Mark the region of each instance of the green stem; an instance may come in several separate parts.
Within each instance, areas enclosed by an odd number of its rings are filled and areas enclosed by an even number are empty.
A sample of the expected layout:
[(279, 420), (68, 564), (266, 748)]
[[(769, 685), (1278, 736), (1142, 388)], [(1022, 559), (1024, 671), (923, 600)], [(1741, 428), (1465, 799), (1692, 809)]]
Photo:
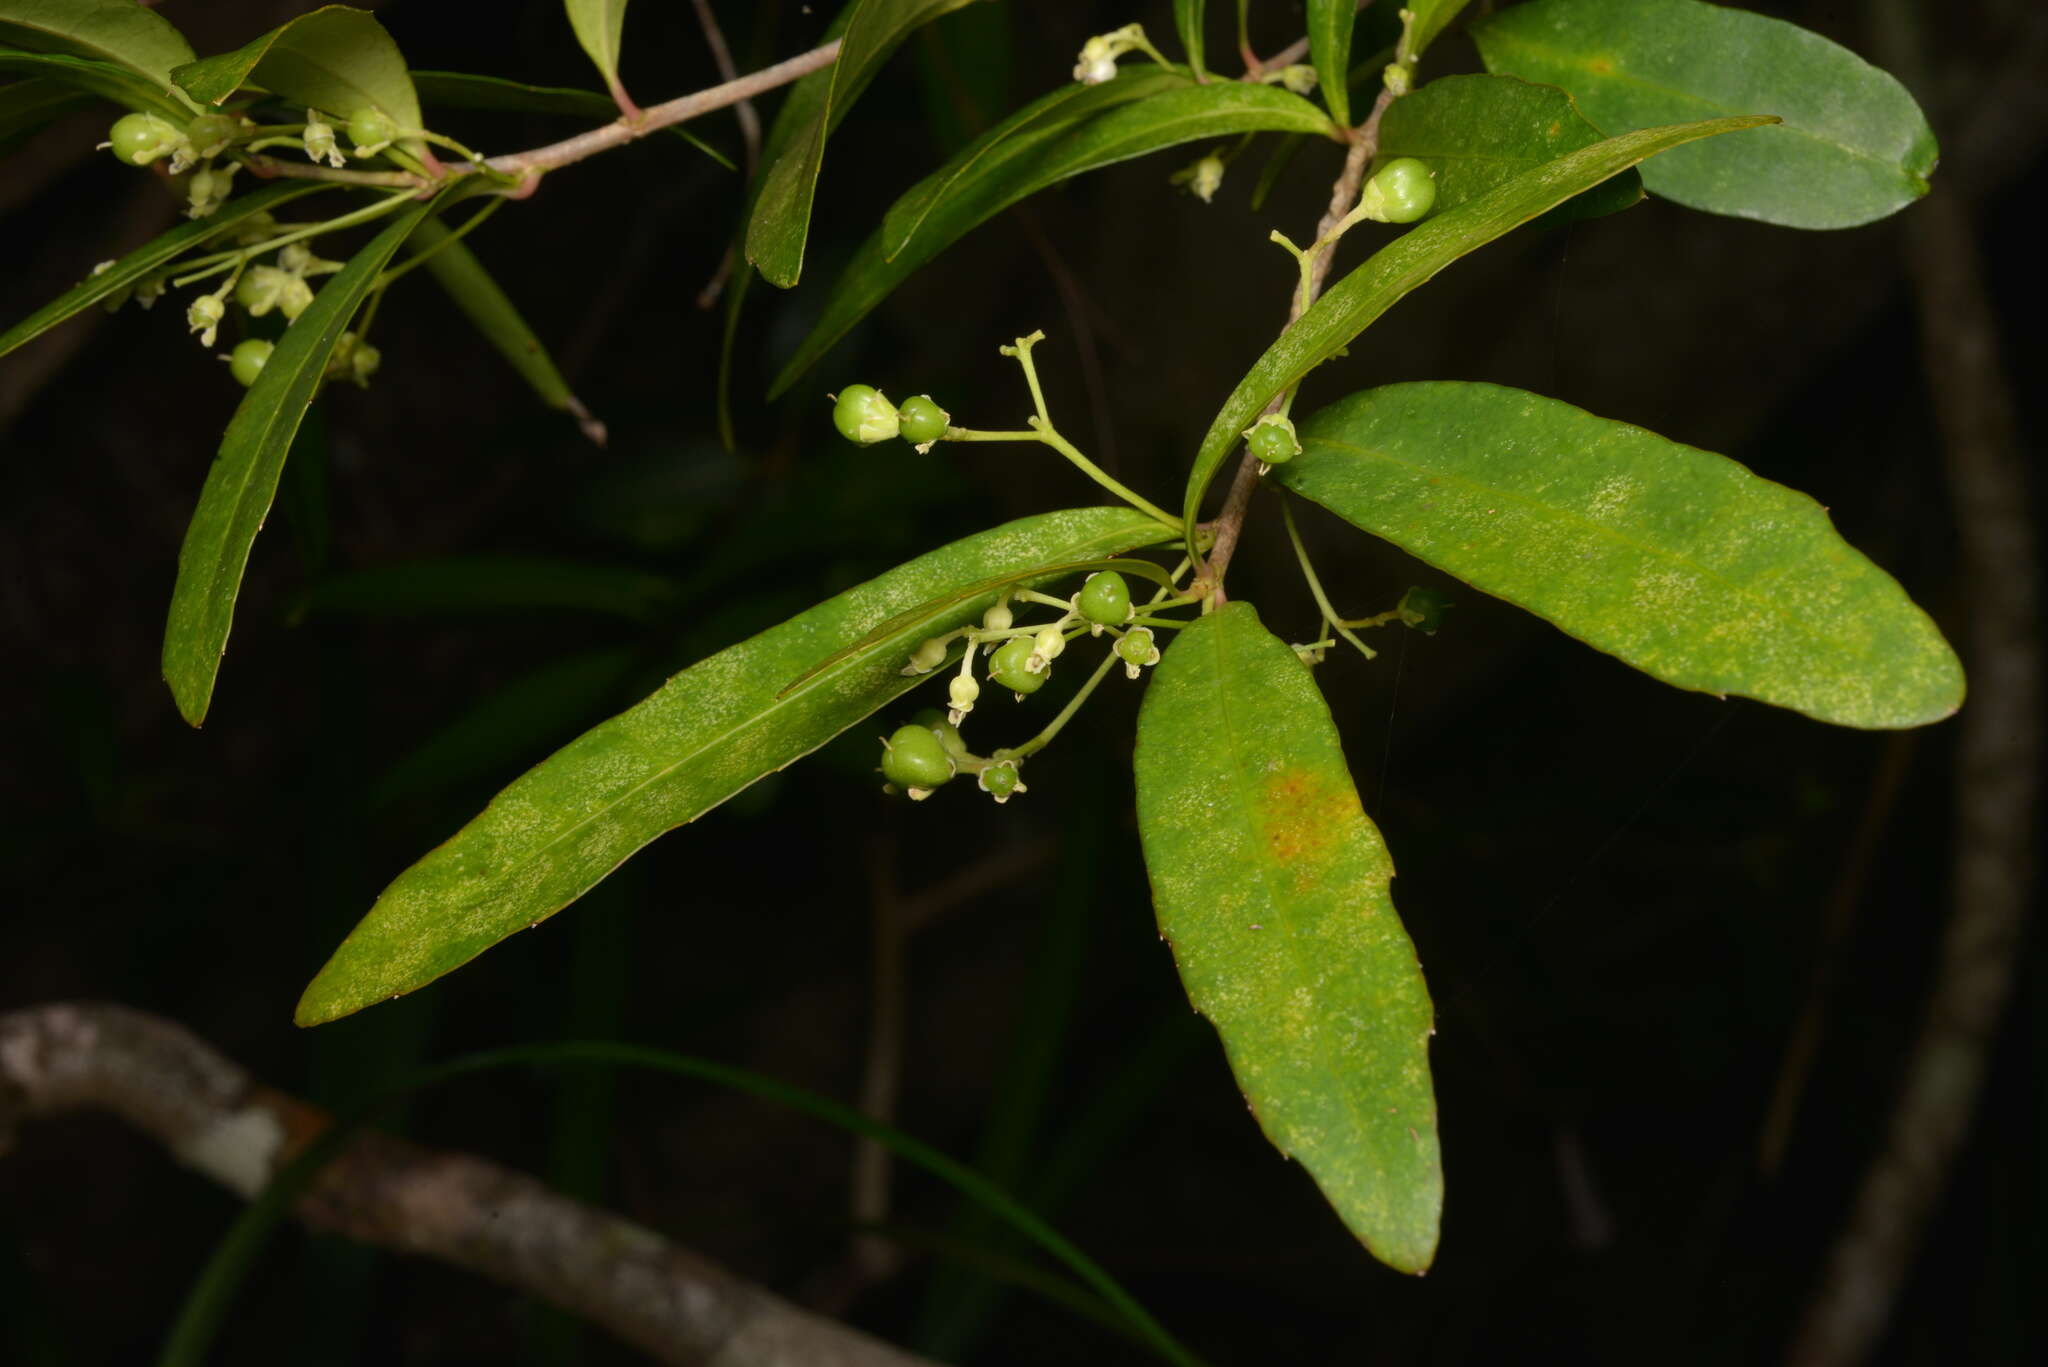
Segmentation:
[(391, 195), (362, 209), (270, 239), (260, 244), (199, 258), (200, 262), (211, 263), (206, 268), (172, 279), (172, 287), (180, 287), (237, 266), (264, 253), (301, 240), (354, 226), (383, 215), (414, 199), (413, 194), (409, 191)]
[(1038, 439), (1058, 451), (1090, 478), (1137, 509), (1177, 532), (1183, 529), (1182, 520), (1140, 496), (1102, 470), (1047, 424), (1037, 430)]
[(1335, 613), (1311, 564), (1291, 510), (1291, 503), (1283, 497), (1282, 504), (1283, 518), (1292, 544), (1305, 578), (1326, 623), (1344, 639), (1356, 647), (1368, 661), (1376, 658), (1376, 653), (1346, 627)]
[(1026, 758), (1044, 748), (1072, 718), (1119, 658), (1113, 648), (1105, 656), (1094, 672), (1049, 724), (1036, 736), (1017, 747), (997, 750), (989, 758), (994, 761)]

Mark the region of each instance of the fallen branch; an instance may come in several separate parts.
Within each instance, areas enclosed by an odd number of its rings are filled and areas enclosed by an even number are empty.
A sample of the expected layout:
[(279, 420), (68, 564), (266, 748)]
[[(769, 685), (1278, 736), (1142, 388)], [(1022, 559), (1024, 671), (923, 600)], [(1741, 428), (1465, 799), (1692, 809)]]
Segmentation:
[[(470, 1269), (580, 1316), (664, 1363), (754, 1367), (932, 1367), (928, 1361), (805, 1310), (630, 1221), (561, 1196), (529, 1177), (469, 1155), (442, 1152), (366, 1131), (321, 1172), (295, 1210), (307, 1225)], [(100, 1004), (54, 1004), (0, 1015), (0, 1151), (21, 1122), (76, 1109), (108, 1110), (160, 1141), (181, 1161), (250, 1198), (330, 1124), (328, 1115), (292, 1097), (263, 1087), (241, 1068), (176, 1024), (124, 1007)]]

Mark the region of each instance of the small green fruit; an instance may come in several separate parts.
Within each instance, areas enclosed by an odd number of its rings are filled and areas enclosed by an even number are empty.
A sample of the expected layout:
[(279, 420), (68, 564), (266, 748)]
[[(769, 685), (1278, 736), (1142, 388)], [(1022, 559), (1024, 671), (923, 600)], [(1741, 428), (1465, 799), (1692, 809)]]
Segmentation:
[(109, 134), (109, 142), (116, 157), (133, 166), (145, 166), (177, 150), (185, 141), (184, 134), (175, 126), (156, 115), (138, 112), (125, 115), (114, 123)]
[(1278, 414), (1267, 414), (1246, 433), (1248, 447), (1254, 458), (1268, 466), (1283, 464), (1299, 454), (1301, 449), (1294, 427), (1289, 419)]
[(349, 137), (359, 151), (370, 152), (381, 150), (396, 138), (398, 130), (388, 116), (373, 108), (364, 108), (350, 117), (346, 126)]
[(1425, 163), (1415, 158), (1399, 158), (1387, 163), (1368, 181), (1361, 195), (1360, 206), (1364, 215), (1377, 221), (1393, 223), (1412, 223), (1424, 217), (1434, 205), (1437, 192), (1433, 174)]
[(1158, 664), (1162, 653), (1157, 649), (1153, 632), (1148, 628), (1137, 626), (1116, 641), (1115, 653), (1125, 664), (1127, 678), (1138, 679), (1142, 668)]
[(1017, 637), (1006, 642), (991, 655), (988, 675), (992, 681), (1019, 694), (1032, 694), (1044, 685), (1050, 671), (1033, 672), (1026, 666), (1033, 653), (1032, 640), (1027, 637)]
[(185, 133), (196, 157), (202, 158), (214, 155), (231, 145), (242, 132), (241, 122), (232, 116), (221, 114), (205, 114), (194, 119), (187, 125)]
[(1027, 791), (1026, 786), (1021, 782), (1016, 765), (1010, 760), (985, 767), (978, 776), (978, 787), (991, 795), (998, 804), (1005, 803), (1014, 794)]
[(926, 446), (940, 439), (950, 424), (950, 415), (926, 394), (908, 398), (898, 409), (900, 435), (913, 445)]
[(274, 350), (274, 343), (267, 339), (251, 338), (238, 343), (232, 350), (229, 356), (230, 373), (236, 381), (246, 388), (254, 384)]
[(1077, 609), (1086, 620), (1098, 626), (1120, 626), (1134, 614), (1127, 582), (1116, 571), (1104, 571), (1091, 575), (1078, 596)]
[(890, 782), (911, 790), (930, 790), (942, 785), (954, 777), (955, 765), (936, 734), (928, 727), (914, 723), (899, 728), (885, 743), (881, 769)]
[(860, 445), (871, 445), (897, 436), (900, 428), (898, 409), (872, 386), (855, 384), (844, 387), (837, 397), (834, 413), (835, 426), (846, 439)]
[(948, 720), (946, 714), (935, 708), (924, 708), (913, 716), (912, 721), (932, 731), (948, 754), (957, 758), (968, 753), (964, 740), (956, 726)]

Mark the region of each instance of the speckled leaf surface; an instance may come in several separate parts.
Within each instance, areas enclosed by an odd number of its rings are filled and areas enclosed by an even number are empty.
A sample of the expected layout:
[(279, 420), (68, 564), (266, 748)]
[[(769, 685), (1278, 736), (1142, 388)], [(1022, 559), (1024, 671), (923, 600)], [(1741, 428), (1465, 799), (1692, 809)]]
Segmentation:
[(1119, 508), (1086, 508), (1018, 520), (931, 552), (679, 673), (645, 701), (585, 733), (501, 792), (478, 817), (404, 873), (385, 892), (309, 986), (296, 1013), (301, 1025), (320, 1024), (424, 985), (570, 904), (640, 848), (673, 827), (692, 821), (765, 775), (803, 756), (930, 677), (904, 677), (900, 668), (918, 640), (975, 620), (996, 595), (953, 603), (780, 695), (785, 685), (890, 617), (966, 584), (1022, 567), (1096, 558), (1168, 539), (1172, 534), (1145, 515)]
[(1960, 663), (1933, 623), (1891, 577), (1838, 536), (1821, 505), (1726, 458), (1523, 391), (1480, 383), (1395, 384), (1351, 396), (1316, 413), (1300, 427), (1304, 453), (1275, 472), (1284, 485), (1482, 590), (1515, 603), (1595, 647), (1679, 688), (1751, 697), (1849, 727), (1900, 728), (1941, 720), (1961, 705), (1964, 685)]
[(834, 286), (817, 323), (775, 380), (770, 395), (782, 393), (840, 338), (914, 272), (981, 223), (1012, 204), (1074, 176), (1187, 142), (1260, 130), (1325, 134), (1335, 131), (1327, 116), (1312, 103), (1283, 89), (1232, 82), (1197, 85), (1184, 73), (1151, 67), (1133, 70), (1097, 86), (1074, 84), (1041, 98), (970, 144), (891, 207), (880, 229), (862, 244)]
[[(1601, 141), (1604, 134), (1580, 113), (1569, 94), (1558, 88), (1502, 76), (1464, 75), (1439, 78), (1391, 104), (1382, 119), (1379, 151), (1382, 158), (1413, 157), (1427, 161), (1437, 182), (1437, 213), (1446, 212), (1524, 172)], [(1640, 173), (1630, 168), (1550, 211), (1560, 219), (1593, 217), (1630, 207), (1644, 197)]]
[(1194, 1006), (1216, 1025), (1238, 1082), (1269, 1140), (1308, 1170), (1335, 1211), (1378, 1259), (1402, 1271), (1425, 1272), (1435, 1255), (1442, 1198), (1442, 1176), (1427, 1052), (1433, 1017), (1419, 963), (1388, 894), (1393, 862), (1355, 792), (1330, 714), (1306, 665), (1262, 624), (1250, 604), (1234, 602), (1184, 628), (1166, 652), (1141, 706), (1135, 764), (1138, 820), (1160, 926)]
[(1351, 123), (1348, 82), (1351, 50), (1358, 10), (1356, 0), (1306, 0), (1305, 15), (1311, 59), (1318, 78), (1318, 89), (1334, 121), (1347, 126)]
[(1778, 114), (1782, 124), (1679, 150), (1644, 168), (1649, 191), (1697, 209), (1808, 229), (1847, 228), (1887, 216), (1924, 194), (1938, 154), (1934, 135), (1910, 94), (1893, 77), (1825, 38), (1780, 19), (1694, 0), (1537, 0), (1492, 15), (1470, 29), (1488, 68), (1571, 90), (1588, 117), (1609, 133), (1729, 114)]
[(1189, 527), (1197, 526), (1202, 498), (1224, 459), (1240, 444), (1240, 434), (1272, 400), (1340, 351), (1388, 309), (1454, 261), (1587, 190), (1672, 147), (1769, 122), (1771, 116), (1753, 116), (1647, 129), (1602, 141), (1526, 171), (1454, 209), (1433, 215), (1393, 240), (1331, 288), (1255, 362), (1214, 419), (1194, 462), (1185, 493), (1183, 515)]

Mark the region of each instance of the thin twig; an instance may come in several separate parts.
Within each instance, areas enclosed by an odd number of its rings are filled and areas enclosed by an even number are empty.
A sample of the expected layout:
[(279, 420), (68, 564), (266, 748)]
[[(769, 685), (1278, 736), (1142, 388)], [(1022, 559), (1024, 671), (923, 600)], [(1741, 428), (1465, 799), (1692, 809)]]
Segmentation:
[[(718, 71), (725, 82), (732, 83), (740, 78), (725, 37), (708, 0), (693, 0), (702, 30)], [(750, 180), (758, 166), (761, 143), (761, 125), (758, 113), (750, 97), (736, 101), (735, 114), (742, 136), (747, 175)]]
[[(563, 1197), (530, 1178), (476, 1157), (434, 1150), (364, 1131), (323, 1170), (295, 1210), (307, 1225), (473, 1270), (583, 1317), (664, 1363), (772, 1367), (934, 1367), (930, 1362), (806, 1311), (621, 1217)], [(109, 1111), (159, 1140), (183, 1162), (245, 1197), (252, 1197), (330, 1123), (327, 1116), (297, 1099), (263, 1088), (239, 1066), (172, 1022), (126, 1008), (101, 1004), (54, 1004), (0, 1015), (0, 1152), (11, 1125), (82, 1108)]]
[(669, 127), (765, 93), (832, 64), (839, 54), (840, 40), (836, 39), (809, 51), (738, 79), (644, 109), (640, 119), (630, 122), (622, 119), (550, 145), (523, 152), (487, 158), (483, 165), (493, 172), (516, 176), (557, 169)]

